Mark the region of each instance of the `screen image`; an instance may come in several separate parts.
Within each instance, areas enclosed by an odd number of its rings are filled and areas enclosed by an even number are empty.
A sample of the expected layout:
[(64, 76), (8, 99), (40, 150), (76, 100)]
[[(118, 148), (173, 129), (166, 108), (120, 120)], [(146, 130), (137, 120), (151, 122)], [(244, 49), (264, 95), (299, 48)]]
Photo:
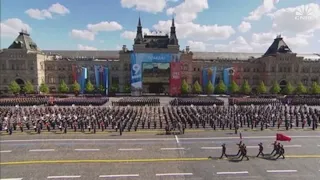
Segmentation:
[(143, 78), (143, 83), (169, 83), (170, 75), (170, 64), (168, 63), (143, 63), (142, 70), (143, 68), (143, 72), (142, 74)]

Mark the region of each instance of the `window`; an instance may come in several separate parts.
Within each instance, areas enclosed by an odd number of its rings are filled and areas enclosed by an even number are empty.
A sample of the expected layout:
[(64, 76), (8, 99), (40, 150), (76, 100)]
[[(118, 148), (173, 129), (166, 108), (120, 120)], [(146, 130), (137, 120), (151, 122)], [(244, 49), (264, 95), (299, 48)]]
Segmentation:
[(14, 64), (12, 64), (11, 69), (14, 70), (15, 70), (15, 68)]
[(34, 84), (34, 79), (31, 79), (31, 83)]
[(55, 78), (52, 76), (48, 76), (48, 83), (51, 84), (55, 84)]
[(64, 75), (59, 75), (58, 78), (59, 83), (63, 82), (62, 81), (66, 82), (66, 79)]
[(119, 84), (119, 78), (117, 77), (112, 77), (111, 82), (112, 80), (112, 84)]
[(7, 83), (7, 79), (5, 77), (3, 80), (3, 83)]
[(34, 69), (33, 66), (30, 66), (30, 70), (33, 70)]
[(283, 71), (281, 66), (279, 69), (279, 72), (282, 72)]
[(3, 70), (7, 69), (5, 68), (5, 64), (1, 64), (3, 65), (1, 66)]

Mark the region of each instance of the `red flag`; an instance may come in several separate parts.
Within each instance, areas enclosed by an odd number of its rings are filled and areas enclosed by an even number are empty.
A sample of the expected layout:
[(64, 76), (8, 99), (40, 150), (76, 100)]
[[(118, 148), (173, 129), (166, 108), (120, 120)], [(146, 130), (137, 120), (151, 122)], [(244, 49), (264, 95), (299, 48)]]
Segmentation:
[(280, 133), (277, 133), (276, 136), (276, 140), (279, 141), (289, 141), (290, 143), (291, 139), (290, 137)]

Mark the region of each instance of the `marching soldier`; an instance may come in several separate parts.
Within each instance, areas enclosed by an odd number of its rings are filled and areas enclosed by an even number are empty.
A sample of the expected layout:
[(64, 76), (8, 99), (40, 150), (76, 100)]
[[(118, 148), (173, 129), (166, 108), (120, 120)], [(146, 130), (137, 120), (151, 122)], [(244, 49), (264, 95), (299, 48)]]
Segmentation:
[(263, 144), (261, 142), (257, 145), (259, 145), (259, 152), (257, 156), (255, 157), (259, 157), (259, 155), (262, 155), (264, 158), (263, 148)]
[(241, 162), (245, 156), (247, 159), (248, 160), (249, 160), (249, 156), (248, 158), (247, 153), (246, 145), (244, 144), (240, 147), (242, 147), (241, 150), (241, 154), (240, 158), (241, 156)]
[(220, 159), (222, 159), (224, 155), (227, 159), (228, 157), (226, 153), (226, 148), (225, 144), (222, 144), (222, 153), (220, 157)]
[(278, 159), (281, 155), (283, 159), (285, 159), (285, 155), (284, 157), (285, 151), (283, 145), (280, 145), (279, 148), (279, 154), (278, 152), (279, 155), (275, 158)]

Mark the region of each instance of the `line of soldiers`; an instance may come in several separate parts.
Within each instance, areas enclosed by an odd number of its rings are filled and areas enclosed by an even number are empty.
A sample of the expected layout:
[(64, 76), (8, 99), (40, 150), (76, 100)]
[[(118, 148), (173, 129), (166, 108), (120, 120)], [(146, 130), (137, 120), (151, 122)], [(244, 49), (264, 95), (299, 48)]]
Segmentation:
[(216, 105), (224, 105), (224, 102), (221, 100), (214, 98), (175, 98), (169, 102), (170, 105), (175, 106), (186, 106), (190, 105), (201, 106), (211, 106), (215, 104)]
[(112, 106), (129, 106), (127, 105), (134, 106), (147, 106), (145, 105), (152, 106), (159, 106), (160, 104), (160, 99), (158, 98), (150, 98), (142, 97), (144, 98), (137, 97), (135, 98), (129, 97), (127, 98), (123, 98), (116, 102), (112, 102)]
[(54, 100), (52, 104), (54, 105), (65, 106), (77, 105), (80, 106), (90, 106), (88, 105), (96, 106), (100, 106), (108, 102), (109, 99), (105, 97), (96, 97), (98, 98), (92, 97), (89, 98), (85, 97), (75, 97), (71, 98), (58, 98)]
[(42, 105), (47, 104), (48, 100), (48, 98), (40, 97), (19, 97), (15, 98), (1, 98), (0, 101), (0, 106), (17, 106), (15, 105), (25, 106)]
[(257, 105), (269, 105), (267, 104), (276, 105), (280, 105), (281, 103), (281, 101), (276, 99), (268, 98), (229, 98), (228, 101), (229, 101), (229, 105), (252, 105), (250, 104)]
[[(285, 155), (284, 157), (285, 151), (283, 145), (276, 141), (273, 144), (274, 148), (272, 152), (270, 154), (269, 158), (272, 158), (270, 157), (277, 159), (281, 157), (284, 159), (285, 159)], [(239, 144), (236, 145), (239, 147), (238, 153), (235, 155), (234, 156), (240, 159), (241, 162), (245, 156), (246, 157), (248, 161), (249, 159), (247, 152), (246, 146), (241, 140)], [(259, 148), (259, 151), (256, 157), (259, 157), (260, 155), (263, 157), (265, 157), (265, 155), (263, 152), (264, 148), (262, 143), (260, 143), (258, 144)], [(222, 153), (220, 157), (221, 160), (224, 157), (228, 158), (229, 157), (226, 153), (226, 145), (224, 144), (222, 144)]]
[(227, 129), (234, 130), (236, 134), (240, 128), (259, 128), (263, 130), (266, 128), (277, 128), (284, 127), (288, 130), (294, 126), (304, 128), (307, 126), (316, 129), (320, 120), (320, 111), (304, 106), (273, 106), (231, 106), (227, 107), (223, 106), (137, 106), (111, 106), (105, 107), (99, 106), (79, 107), (75, 106), (69, 107), (50, 106), (44, 107), (12, 107), (0, 108), (0, 130), (12, 128), (14, 130), (22, 128), (32, 129), (32, 127), (37, 127), (41, 130), (45, 128), (49, 131), (58, 127), (64, 127), (66, 132), (68, 128), (76, 131), (79, 129), (83, 132), (87, 129), (90, 131), (92, 129), (110, 130), (114, 130), (116, 126), (123, 131), (126, 129), (128, 131), (140, 129), (163, 129), (184, 131), (186, 129), (202, 128), (207, 129)]

